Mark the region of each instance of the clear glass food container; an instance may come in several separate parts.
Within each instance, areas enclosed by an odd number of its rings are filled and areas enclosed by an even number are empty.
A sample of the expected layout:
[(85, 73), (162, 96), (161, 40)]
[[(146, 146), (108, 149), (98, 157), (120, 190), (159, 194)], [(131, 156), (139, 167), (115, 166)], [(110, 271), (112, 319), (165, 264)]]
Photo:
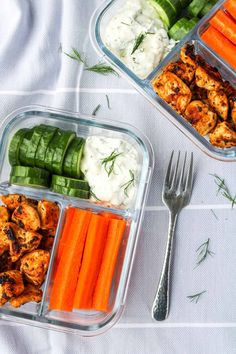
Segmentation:
[[(154, 157), (152, 147), (146, 137), (135, 128), (129, 125), (109, 120), (99, 120), (93, 117), (82, 116), (76, 113), (62, 111), (36, 106), (22, 108), (10, 114), (3, 122), (1, 126), (0, 149), (0, 194), (5, 195), (14, 193), (21, 194), (36, 200), (44, 199), (56, 202), (60, 208), (60, 215), (55, 238), (51, 253), (48, 271), (43, 286), (43, 294), (42, 301), (38, 304), (31, 302), (16, 309), (7, 303), (0, 308), (0, 318), (11, 321), (64, 332), (69, 332), (87, 336), (92, 336), (102, 333), (114, 325), (120, 317), (123, 311), (133, 262), (145, 204), (154, 165)], [(110, 207), (79, 198), (69, 197), (54, 193), (47, 189), (40, 189), (13, 185), (9, 184), (10, 165), (8, 161), (8, 149), (9, 143), (15, 132), (22, 128), (30, 128), (40, 124), (45, 124), (76, 132), (78, 136), (86, 138), (92, 135), (98, 135), (108, 137), (120, 138), (128, 142), (137, 149), (141, 166), (137, 186), (137, 192), (131, 207), (124, 209), (117, 207)], [(107, 211), (121, 216), (128, 221), (120, 248), (112, 282), (112, 287), (110, 298), (111, 310), (107, 312), (76, 310), (75, 312), (53, 311), (48, 308), (53, 279), (54, 265), (68, 207), (77, 207), (81, 209), (89, 209), (95, 213), (103, 211)]]
[(141, 79), (137, 76), (108, 49), (103, 39), (105, 30), (107, 25), (111, 19), (119, 10), (125, 2), (125, 0), (107, 0), (95, 11), (91, 19), (90, 26), (90, 34), (91, 40), (96, 50), (124, 77), (150, 102), (154, 105), (154, 107), (179, 129), (195, 144), (208, 155), (214, 158), (225, 161), (236, 161), (236, 147), (224, 149), (211, 145), (207, 138), (200, 135), (190, 124), (155, 93), (152, 87), (152, 82), (154, 78), (160, 75), (163, 70), (169, 63), (174, 61), (179, 58), (180, 50), (188, 43), (194, 44), (196, 53), (201, 55), (206, 62), (217, 68), (221, 74), (223, 79), (229, 81), (232, 86), (236, 86), (236, 73), (229, 65), (201, 40), (201, 34), (207, 26), (209, 20), (218, 9), (223, 8), (224, 1), (218, 1), (208, 14), (201, 19), (188, 35), (183, 38), (160, 63), (145, 79)]

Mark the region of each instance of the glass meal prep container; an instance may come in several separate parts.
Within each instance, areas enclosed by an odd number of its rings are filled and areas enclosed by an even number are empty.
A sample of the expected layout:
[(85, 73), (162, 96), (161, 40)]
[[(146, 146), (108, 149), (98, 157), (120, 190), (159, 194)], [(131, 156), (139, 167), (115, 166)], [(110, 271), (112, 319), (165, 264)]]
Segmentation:
[[(144, 209), (153, 169), (154, 159), (152, 148), (147, 138), (136, 129), (128, 125), (108, 120), (104, 121), (89, 117), (79, 115), (75, 113), (67, 112), (35, 106), (22, 108), (10, 114), (3, 122), (1, 126), (0, 153), (0, 195), (21, 194), (29, 198), (37, 200), (43, 199), (56, 202), (60, 209), (60, 215), (54, 242), (52, 248), (49, 266), (43, 285), (43, 294), (41, 303), (30, 302), (16, 309), (8, 303), (0, 307), (0, 318), (7, 320), (65, 332), (69, 332), (89, 336), (100, 334), (114, 325), (120, 317), (123, 312), (128, 285)], [(86, 138), (93, 135), (123, 139), (131, 144), (138, 152), (140, 167), (140, 171), (137, 183), (137, 191), (132, 204), (129, 208), (111, 207), (88, 200), (57, 194), (47, 189), (13, 185), (9, 184), (10, 166), (8, 159), (8, 151), (9, 143), (17, 130), (24, 128), (30, 128), (40, 124), (44, 124), (67, 130), (74, 131), (79, 136)], [(103, 312), (91, 310), (78, 310), (69, 312), (49, 309), (49, 304), (55, 268), (55, 261), (67, 212), (70, 207), (89, 210), (93, 213), (109, 212), (121, 217), (127, 221), (125, 230), (119, 251), (112, 281), (112, 286), (109, 301), (109, 312)]]
[(124, 0), (107, 0), (93, 14), (90, 25), (90, 32), (91, 40), (96, 50), (123, 76), (145, 97), (156, 107), (158, 111), (162, 114), (169, 120), (179, 129), (195, 144), (208, 155), (214, 158), (225, 161), (236, 161), (236, 147), (227, 148), (223, 149), (210, 144), (209, 139), (199, 134), (186, 119), (181, 116), (168, 104), (154, 92), (152, 85), (153, 80), (160, 75), (167, 65), (179, 59), (181, 49), (187, 44), (194, 44), (195, 53), (200, 55), (210, 65), (217, 68), (221, 75), (224, 81), (228, 81), (234, 88), (236, 85), (236, 74), (232, 67), (229, 65), (218, 55), (201, 40), (201, 35), (207, 27), (209, 19), (220, 9), (223, 8), (224, 1), (218, 1), (208, 14), (201, 19), (197, 24), (169, 53), (145, 79), (141, 79), (137, 76), (115, 55), (107, 47), (104, 40), (104, 34), (107, 26), (110, 21), (119, 10), (125, 2)]

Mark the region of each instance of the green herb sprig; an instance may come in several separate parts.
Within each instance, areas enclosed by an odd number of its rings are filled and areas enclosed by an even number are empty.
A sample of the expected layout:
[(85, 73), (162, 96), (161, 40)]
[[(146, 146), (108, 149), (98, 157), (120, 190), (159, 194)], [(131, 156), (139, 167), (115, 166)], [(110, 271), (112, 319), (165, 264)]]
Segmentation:
[(132, 170), (129, 170), (130, 175), (131, 179), (120, 187), (123, 187), (121, 188), (125, 187), (124, 190), (124, 194), (128, 197), (129, 197), (128, 192), (129, 188), (133, 185), (134, 187), (135, 182), (135, 178), (134, 174)]
[(191, 301), (189, 302), (193, 302), (197, 303), (202, 295), (208, 291), (205, 290), (201, 292), (196, 294), (187, 296), (187, 298)]
[(107, 172), (109, 178), (114, 169), (115, 162), (118, 156), (119, 156), (123, 153), (119, 153), (114, 150), (109, 156), (103, 159), (102, 160), (102, 166), (103, 164), (106, 172)]
[(209, 246), (210, 242), (210, 238), (208, 238), (206, 242), (202, 243), (197, 249), (196, 251), (198, 254), (198, 260), (195, 268), (201, 264), (207, 257), (208, 255), (212, 257), (213, 257), (215, 253), (211, 251), (210, 252)]
[(145, 38), (148, 34), (153, 34), (155, 33), (151, 32), (146, 31), (148, 32), (143, 32), (138, 35), (136, 39), (132, 50), (131, 55), (135, 54), (134, 53), (139, 47), (142, 43)]
[(214, 178), (214, 180), (216, 184), (218, 187), (217, 194), (220, 193), (222, 193), (220, 194), (231, 202), (232, 209), (236, 203), (236, 195), (234, 196), (232, 195), (227, 186), (225, 183), (224, 179), (215, 174), (211, 174)]
[(91, 189), (90, 191), (90, 196), (94, 197), (97, 201), (101, 201)]
[(76, 49), (72, 47), (72, 53), (68, 54), (70, 53), (65, 53), (64, 51), (64, 54), (68, 56), (68, 57), (81, 63), (86, 64), (86, 61), (82, 56)]

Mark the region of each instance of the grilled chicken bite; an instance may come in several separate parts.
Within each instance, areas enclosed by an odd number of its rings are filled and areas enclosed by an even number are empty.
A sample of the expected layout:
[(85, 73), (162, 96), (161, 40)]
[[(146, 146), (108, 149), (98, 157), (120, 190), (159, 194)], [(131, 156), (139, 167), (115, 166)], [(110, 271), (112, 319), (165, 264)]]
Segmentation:
[(193, 67), (193, 69), (197, 69), (196, 56), (194, 53), (193, 46), (188, 45), (182, 48), (180, 53), (180, 57), (183, 62), (184, 63), (189, 65)]
[(7, 208), (8, 207), (2, 206), (0, 206), (0, 228), (1, 226), (1, 225), (8, 221), (9, 221), (10, 217), (10, 214)]
[(23, 257), (21, 261), (21, 265), (20, 269), (21, 271), (29, 282), (35, 284), (33, 285), (39, 286), (41, 285), (44, 279), (45, 275), (47, 271), (50, 258), (50, 254), (48, 251), (42, 250), (36, 250), (27, 254)]
[(230, 99), (231, 115), (232, 120), (235, 126), (236, 126), (236, 94), (234, 97), (233, 95)]
[(173, 73), (177, 76), (184, 82), (187, 84), (190, 84), (194, 78), (195, 70), (192, 66), (188, 64), (182, 63), (179, 60), (178, 62), (170, 63), (165, 69), (165, 71), (168, 71)]
[(209, 72), (200, 66), (198, 67), (197, 68), (195, 74), (195, 78), (197, 86), (204, 88), (208, 90), (212, 90), (216, 91), (221, 89), (221, 82), (215, 79)]
[(18, 224), (18, 225), (26, 230), (30, 230), (37, 231), (40, 227), (41, 226), (40, 219), (39, 215), (36, 209), (30, 204), (26, 202), (23, 202), (15, 209), (12, 215), (12, 220)]
[(217, 91), (213, 90), (212, 91), (208, 91), (207, 95), (210, 106), (214, 108), (217, 113), (225, 120), (227, 120), (229, 107), (228, 100), (226, 94), (221, 90)]
[(217, 114), (211, 111), (209, 106), (201, 101), (195, 100), (190, 103), (187, 107), (184, 115), (185, 117), (201, 135), (205, 135), (209, 133), (215, 126), (217, 122)]
[(24, 286), (22, 276), (20, 272), (16, 270), (12, 270), (0, 273), (0, 306), (4, 305), (8, 300), (14, 296), (18, 296), (19, 295), (23, 292), (24, 288)]
[(26, 197), (22, 195), (16, 194), (8, 194), (10, 195), (2, 196), (0, 198), (2, 201), (7, 207), (10, 211), (12, 211), (19, 206), (22, 202), (26, 201)]
[(187, 85), (180, 79), (174, 74), (170, 72), (165, 72), (153, 81), (153, 87), (157, 94), (173, 107), (177, 111), (181, 113), (184, 112), (188, 104), (191, 100), (191, 92)]
[(10, 302), (12, 306), (17, 308), (24, 304), (32, 301), (37, 302), (37, 303), (41, 301), (42, 297), (42, 290), (41, 290), (37, 287), (31, 284), (26, 284), (24, 290), (20, 295), (16, 297), (12, 297), (10, 300)]
[(229, 148), (235, 146), (236, 146), (236, 133), (232, 128), (232, 127), (228, 122), (224, 121), (219, 123), (218, 123), (216, 127), (213, 132), (209, 135), (210, 141), (212, 145), (222, 148)]
[(38, 212), (40, 216), (41, 224), (41, 228), (43, 229), (50, 230), (55, 233), (57, 226), (59, 215), (59, 208), (57, 204), (49, 201), (44, 200), (40, 200), (38, 204)]

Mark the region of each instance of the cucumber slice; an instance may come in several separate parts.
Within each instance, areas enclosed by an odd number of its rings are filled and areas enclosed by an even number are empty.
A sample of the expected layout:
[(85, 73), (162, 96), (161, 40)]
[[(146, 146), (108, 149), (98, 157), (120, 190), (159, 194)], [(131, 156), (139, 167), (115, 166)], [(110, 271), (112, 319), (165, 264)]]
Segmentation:
[(35, 166), (35, 157), (38, 146), (41, 138), (44, 133), (45, 129), (43, 125), (38, 125), (40, 126), (35, 126), (33, 129), (33, 133), (26, 153), (26, 158), (27, 166)]
[(195, 17), (198, 16), (198, 15), (204, 7), (206, 5), (207, 1), (208, 0), (194, 0), (188, 5), (187, 10), (188, 12), (191, 17)]
[(48, 180), (44, 178), (30, 177), (21, 177), (11, 176), (10, 179), (10, 183), (13, 184), (17, 185), (34, 187), (41, 188), (47, 188), (49, 187)]
[(71, 177), (78, 178), (80, 178), (81, 174), (80, 166), (85, 144), (85, 140), (84, 142), (83, 140), (78, 149), (78, 150), (75, 151), (72, 158), (71, 171)]
[(71, 143), (69, 146), (68, 150), (67, 150), (63, 164), (63, 172), (65, 175), (70, 177), (71, 175), (71, 170), (73, 155), (80, 147), (81, 144), (84, 140), (81, 138), (75, 138)]
[(13, 137), (10, 143), (8, 153), (9, 162), (12, 166), (21, 164), (20, 163), (19, 156), (19, 152), (22, 141), (24, 139), (25, 135), (29, 130), (30, 129), (21, 129), (17, 131)]
[(25, 165), (27, 165), (27, 157), (26, 157), (29, 145), (30, 145), (31, 138), (33, 133), (33, 130), (31, 129), (27, 131), (20, 145), (19, 152), (19, 158), (20, 164)]
[(196, 19), (194, 19), (190, 20), (184, 17), (180, 19), (171, 27), (171, 28), (169, 31), (169, 36), (173, 39), (177, 41), (178, 40), (180, 40), (186, 36), (196, 24)]
[(35, 156), (35, 166), (39, 167), (40, 168), (45, 168), (45, 158), (47, 149), (50, 143), (58, 128), (52, 126), (42, 125), (40, 125), (44, 127), (44, 131), (43, 135), (42, 135), (39, 143), (37, 149)]
[(201, 11), (199, 15), (201, 17), (205, 16), (212, 8), (217, 2), (219, 0), (211, 0), (209, 1), (208, 1)]
[(155, 8), (164, 25), (168, 28), (169, 28), (172, 26), (176, 19), (176, 12), (171, 4), (166, 0), (150, 0), (150, 4)]
[(89, 191), (89, 185), (86, 181), (82, 180), (75, 179), (61, 176), (55, 175), (53, 175), (52, 178), (52, 185), (56, 185), (69, 188), (79, 189)]
[(89, 197), (89, 192), (84, 190), (71, 188), (64, 187), (56, 185), (53, 185), (51, 189), (52, 189), (53, 192), (69, 196), (74, 197), (82, 198), (84, 199), (88, 199)]
[(180, 0), (167, 0), (170, 4), (176, 13), (177, 16), (182, 9), (182, 6)]
[(11, 172), (11, 176), (18, 177), (33, 177), (44, 178), (48, 179), (50, 176), (49, 172), (45, 170), (38, 168), (34, 167), (18, 166), (13, 166)]

